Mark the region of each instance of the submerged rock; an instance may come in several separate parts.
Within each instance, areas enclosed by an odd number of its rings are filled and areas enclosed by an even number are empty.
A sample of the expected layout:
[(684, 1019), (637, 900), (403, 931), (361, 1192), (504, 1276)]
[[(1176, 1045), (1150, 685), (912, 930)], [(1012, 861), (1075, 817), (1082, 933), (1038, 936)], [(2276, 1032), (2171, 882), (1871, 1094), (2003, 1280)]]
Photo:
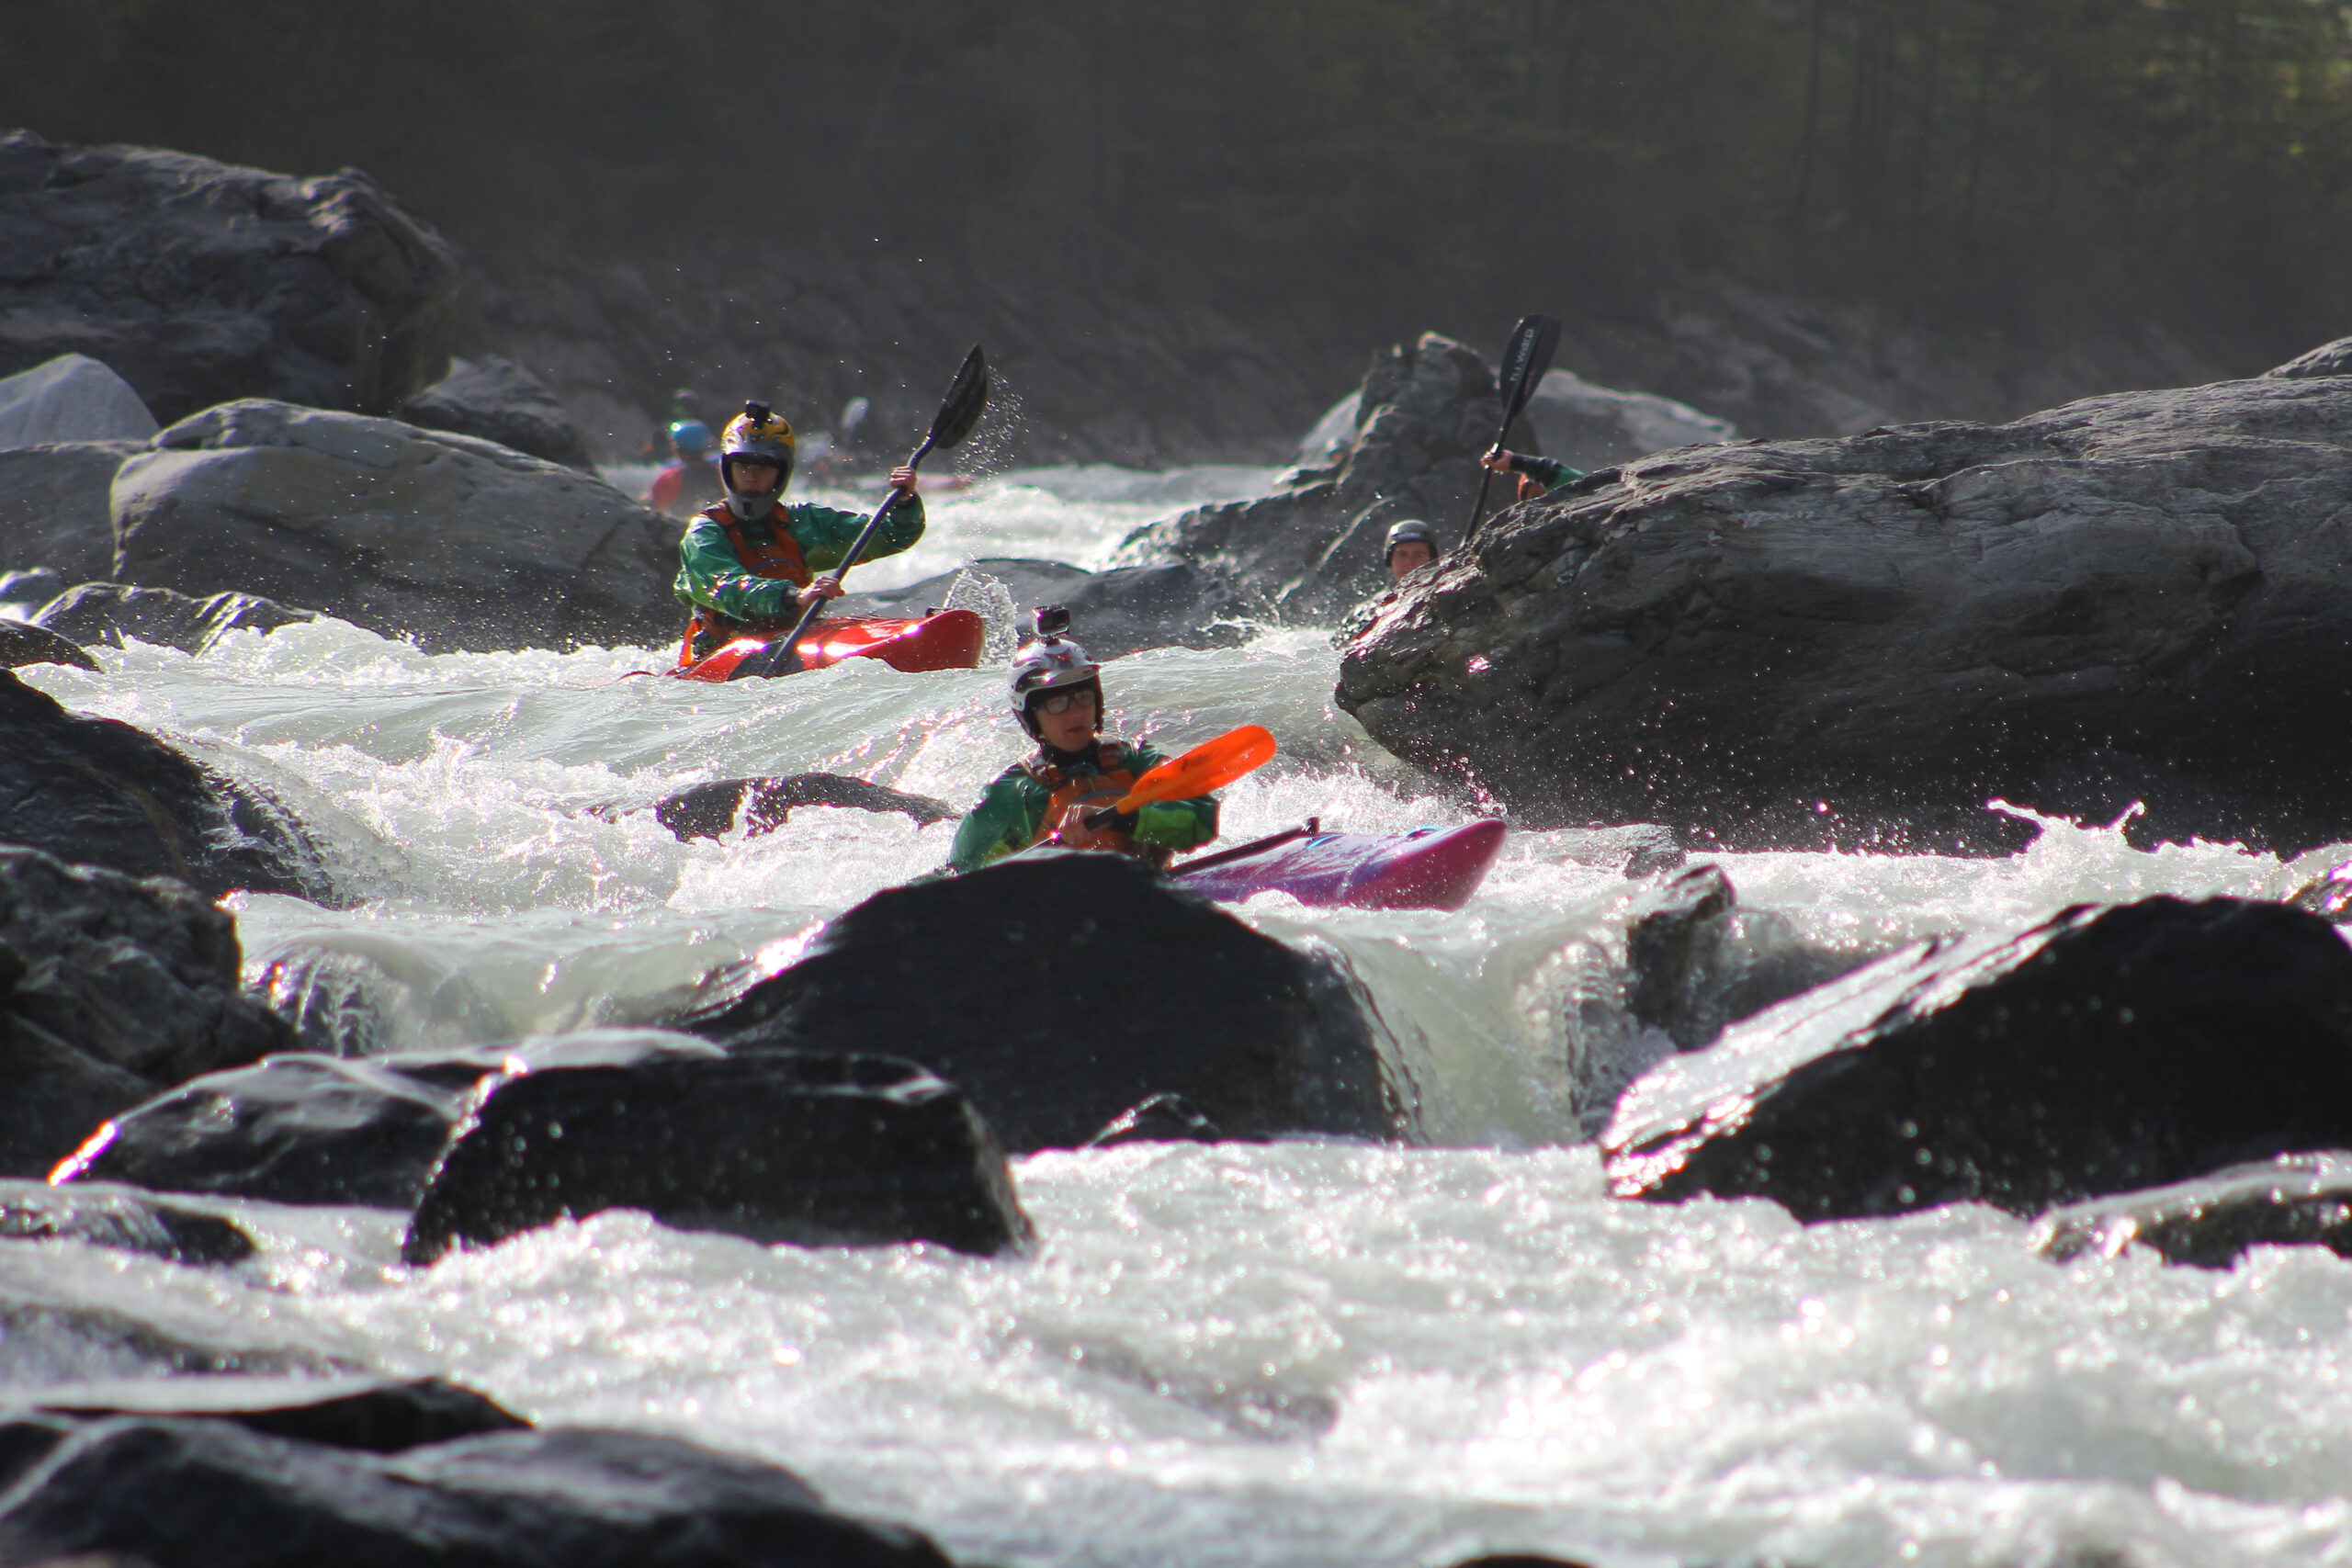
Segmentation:
[(100, 666), (80, 645), (52, 630), (26, 622), (0, 619), (0, 668), (14, 669), (40, 663), (56, 663), (95, 671)]
[(1410, 581), (1344, 657), (1337, 698), (1384, 745), (1431, 771), (1473, 781), (1534, 826), (1639, 819), (1680, 828), (1692, 842), (1756, 849), (1846, 845), (2009, 851), (2032, 837), (2032, 825), (1984, 810), (1990, 798), (2100, 822), (2143, 800), (2133, 841), (2206, 836), (2290, 852), (2352, 837), (2352, 686), (2341, 666), (2352, 628), (2340, 519), (2352, 502), (2352, 380), (2256, 379), (2088, 400), (1999, 426), (1922, 423), (1842, 439), (1690, 449), (1627, 465), (1612, 485), (1498, 513), (1451, 561)]
[(473, 436), (571, 468), (592, 470), (594, 465), (584, 435), (550, 388), (526, 369), (505, 358), (487, 356), (469, 361), (455, 361), (448, 376), (404, 401), (395, 412), (410, 424)]
[(2092, 1197), (2172, 1183), (2284, 1151), (2352, 1145), (2352, 952), (2324, 919), (2274, 904), (2218, 897), (2197, 904), (2162, 896), (2126, 906), (2075, 908), (2010, 938), (1942, 938), (1922, 943), (1730, 1028), (1711, 1052), (1674, 1057), (1631, 1086), (1601, 1141), (1611, 1185), (1619, 1195), (1669, 1201), (1699, 1194), (1772, 1197), (1805, 1222), (1895, 1213), (1956, 1201), (1984, 1201), (2024, 1215)]
[(295, 1204), (360, 1205), (412, 1211), (483, 1079), (548, 1066), (626, 1066), (662, 1055), (718, 1056), (717, 1049), (693, 1037), (646, 1031), (599, 1031), (467, 1051), (398, 1054), (368, 1060), (350, 1060), (300, 1052), (279, 1053), (249, 1066), (203, 1075), (114, 1116), (58, 1169), (58, 1182), (114, 1181), (153, 1190), (205, 1193)]
[(146, 442), (115, 440), (31, 446), (0, 452), (0, 567), (17, 569), (50, 568), (69, 582), (107, 578), (113, 573), (115, 550), (110, 499), (113, 478), (129, 457), (146, 449)]
[(220, 1563), (349, 1563), (379, 1568), (949, 1568), (947, 1560), (920, 1535), (834, 1514), (791, 1472), (668, 1437), (588, 1428), (492, 1432), (382, 1454), (261, 1430), (231, 1420), (132, 1416), (77, 1421), (51, 1415), (0, 1426), (0, 1453), (14, 1453), (26, 1477), (0, 1506), (0, 1560), (26, 1563), (71, 1553), (119, 1552), (155, 1568), (220, 1568)]
[(38, 1410), (83, 1421), (118, 1416), (220, 1420), (266, 1435), (361, 1452), (392, 1454), (430, 1444), (498, 1432), (529, 1430), (530, 1425), (477, 1393), (434, 1378), (390, 1381), (368, 1377), (292, 1378), (230, 1374), (204, 1379), (109, 1382), (43, 1398)]
[(34, 624), (85, 644), (107, 643), (119, 646), (134, 639), (198, 656), (207, 652), (226, 632), (242, 629), (266, 633), (280, 626), (317, 620), (317, 612), (286, 606), (266, 598), (241, 592), (221, 592), (200, 599), (168, 589), (96, 581), (72, 587), (43, 604), (33, 618)]
[(182, 153), (120, 146), (70, 146), (18, 130), (0, 137), (0, 274), (10, 280), (9, 308), (0, 318), (0, 373), (20, 370), (70, 352), (91, 355), (122, 376), (158, 419), (168, 422), (232, 398), (265, 396), (321, 407), (383, 412), (443, 372), (460, 278), (456, 258), (440, 236), (412, 219), (369, 177), (353, 169), (322, 178), (297, 179)]
[[(1247, 638), (1247, 623), (1263, 614), (1260, 604), (1220, 571), (1184, 560), (1093, 572), (1061, 562), (989, 557), (972, 561), (968, 570), (1003, 585), (1021, 628), (1029, 626), (1029, 612), (1039, 605), (1060, 604), (1072, 612), (1073, 633), (1097, 660), (1119, 658), (1147, 649), (1167, 647), (1203, 649), (1233, 646)], [(964, 568), (903, 588), (854, 596), (851, 615), (913, 615), (930, 607), (943, 607)]]
[(136, 876), (170, 875), (187, 882), (209, 898), (242, 888), (333, 902), (336, 890), (321, 854), (292, 814), (257, 789), (220, 778), (154, 739), (123, 723), (69, 715), (56, 701), (0, 670), (0, 842), (33, 846), (67, 861), (104, 866)]
[(137, 1192), (91, 1187), (63, 1191), (43, 1181), (0, 1179), (0, 1241), (63, 1241), (148, 1255), (172, 1262), (195, 1265), (237, 1264), (257, 1251), (250, 1237), (232, 1221), (219, 1215), (159, 1201)]
[[(1335, 615), (1381, 585), (1386, 528), (1408, 516), (1426, 519), (1443, 531), (1460, 527), (1478, 486), (1477, 457), (1491, 444), (1501, 412), (1493, 373), (1473, 350), (1438, 334), (1377, 355), (1360, 389), (1357, 421), (1333, 462), (1294, 471), (1271, 496), (1204, 506), (1136, 530), (1120, 545), (1116, 563), (1128, 567), (1193, 565), (1236, 585), (1260, 607), (1309, 621)], [(1520, 434), (1521, 450), (1535, 444)]]
[(2086, 1255), (2111, 1258), (2134, 1245), (2151, 1248), (2171, 1263), (2214, 1269), (2230, 1268), (2249, 1247), (2259, 1245), (2321, 1245), (2340, 1256), (2352, 1257), (2352, 1156), (2328, 1153), (2280, 1156), (2273, 1161), (2231, 1168), (2190, 1181), (2062, 1208), (2045, 1216), (2040, 1228), (2040, 1248), (2061, 1263)]
[(411, 636), (428, 650), (662, 642), (675, 637), (681, 618), (669, 587), (676, 570), (677, 525), (591, 476), (481, 440), (380, 419), (246, 399), (187, 418), (156, 436), (155, 449), (126, 462), (112, 489), (119, 578), (200, 596), (236, 589), (315, 608), (388, 636)]
[(1331, 962), (1283, 946), (1128, 857), (1054, 852), (1006, 861), (972, 874), (885, 890), (831, 921), (797, 964), (772, 975), (720, 981), (721, 996), (688, 1013), (677, 1025), (741, 1052), (747, 1049), (852, 1050), (884, 1042), (965, 1089), (1013, 1151), (1083, 1145), (1131, 1107), (1172, 1092), (1235, 1139), (1311, 1132), (1391, 1139), (1409, 1132), (1415, 1101), (1408, 1086), (1394, 1078), (1348, 979)]
[(734, 829), (740, 820), (749, 836), (760, 836), (785, 825), (793, 807), (809, 806), (854, 808), (906, 815), (922, 827), (956, 818), (960, 814), (946, 803), (839, 774), (816, 773), (773, 778), (725, 780), (701, 784), (664, 798), (654, 807), (657, 820), (682, 841), (701, 838), (718, 838)]
[(922, 1240), (984, 1256), (1025, 1245), (1031, 1236), (996, 1137), (960, 1090), (909, 1063), (881, 1056), (767, 1052), (720, 1058), (662, 1057), (629, 1066), (540, 1069), (490, 1081), (434, 1174), (401, 1249), (405, 1262), (426, 1265), (457, 1245), (487, 1245), (555, 1221), (619, 1208), (643, 1210), (668, 1225), (804, 1245), (887, 1245)]
[(1664, 1031), (1682, 1052), (1704, 1048), (1729, 1024), (1828, 981), (1865, 962), (1860, 955), (1823, 951), (1805, 945), (1785, 918), (1770, 910), (1742, 908), (1728, 876), (1712, 862), (1685, 871), (1638, 899), (1626, 929), (1627, 1011), (1636, 1022)]
[(0, 1051), (11, 1092), (0, 1113), (0, 1174), (44, 1176), (107, 1117), (191, 1076), (251, 1061), (291, 1043), (284, 1021), (239, 990), (239, 946), (232, 919), (183, 883), (168, 878), (137, 879), (99, 867), (69, 865), (37, 850), (0, 845)]

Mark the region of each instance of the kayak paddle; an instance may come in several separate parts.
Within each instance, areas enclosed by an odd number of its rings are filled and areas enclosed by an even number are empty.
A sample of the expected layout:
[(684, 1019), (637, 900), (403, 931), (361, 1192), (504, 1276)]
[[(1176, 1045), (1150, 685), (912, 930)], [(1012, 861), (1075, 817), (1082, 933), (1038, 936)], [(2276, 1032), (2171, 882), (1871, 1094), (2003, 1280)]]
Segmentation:
[(1127, 813), (1152, 802), (1193, 798), (1230, 784), (1271, 760), (1278, 750), (1274, 737), (1262, 727), (1249, 724), (1207, 740), (1175, 758), (1160, 762), (1137, 779), (1133, 788), (1109, 808), (1114, 813)]
[[(1506, 348), (1497, 384), (1504, 395), (1505, 410), (1492, 450), (1500, 450), (1555, 355), (1562, 328), (1558, 320), (1542, 315), (1528, 315), (1516, 323)], [(1473, 531), (1479, 523), (1492, 471), (1482, 468), (1479, 487), (1468, 526)]]
[[(932, 451), (956, 447), (969, 434), (984, 410), (990, 391), (989, 370), (981, 346), (976, 344), (963, 362), (925, 437), (905, 464), (916, 468)], [(829, 601), (813, 597), (790, 632), (765, 655), (747, 661), (739, 673), (765, 675), (799, 665), (797, 644), (820, 616)], [(839, 563), (829, 574), (838, 582), (860, 558), (904, 491), (893, 488), (888, 491)]]
[(1168, 868), (1172, 877), (1227, 864), (1299, 840), (1315, 836), (1320, 831), (1319, 818), (1310, 817), (1302, 824), (1272, 835), (1219, 852), (1199, 856)]

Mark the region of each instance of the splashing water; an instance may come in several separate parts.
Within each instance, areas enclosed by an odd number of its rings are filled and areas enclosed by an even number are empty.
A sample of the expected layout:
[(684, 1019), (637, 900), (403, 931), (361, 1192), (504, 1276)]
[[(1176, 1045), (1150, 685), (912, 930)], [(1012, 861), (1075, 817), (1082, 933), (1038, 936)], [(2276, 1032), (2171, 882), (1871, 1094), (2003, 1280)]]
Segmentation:
[[(1611, 1088), (1661, 1048), (1625, 1023), (1615, 961), (1636, 888), (1561, 833), (1517, 833), (1470, 908), (1457, 914), (1311, 910), (1268, 894), (1236, 911), (1265, 933), (1335, 954), (1361, 979), (1422, 1091), (1430, 1147), (1391, 1150), (1326, 1141), (1037, 1155), (1015, 1168), (1043, 1245), (1034, 1258), (981, 1262), (931, 1248), (771, 1249), (611, 1213), (413, 1271), (397, 1266), (399, 1216), (232, 1202), (266, 1255), (224, 1273), (60, 1246), (0, 1248), (0, 1378), (12, 1392), (200, 1365), (357, 1366), (453, 1377), (537, 1418), (657, 1427), (787, 1463), (843, 1506), (920, 1526), (962, 1559), (1012, 1563), (1407, 1564), (1517, 1548), (1621, 1562), (2336, 1563), (2352, 1558), (2352, 1266), (2319, 1249), (2258, 1248), (2228, 1272), (2165, 1269), (2135, 1255), (2057, 1268), (2033, 1254), (2024, 1224), (1979, 1207), (1806, 1229), (1769, 1202), (1624, 1203), (1609, 1199), (1583, 1130)], [(647, 809), (664, 794), (717, 778), (828, 769), (962, 804), (1022, 749), (993, 670), (908, 675), (860, 661), (787, 680), (698, 688), (630, 675), (661, 660), (644, 649), (440, 655), (327, 622), (226, 637), (201, 659), (135, 643), (94, 673), (42, 665), (21, 673), (75, 709), (135, 723), (272, 790), (311, 826), (360, 904), (339, 912), (279, 897), (233, 897), (250, 972), (330, 961), (386, 1005), (371, 1049), (478, 1043), (650, 1016), (714, 966), (804, 939), (830, 914), (942, 862), (953, 827), (809, 807), (773, 835), (678, 843)], [(2041, 837), (2007, 860), (1793, 853), (1721, 856), (1745, 906), (1776, 910), (1804, 942), (1860, 955), (1946, 931), (2004, 931), (2079, 900), (2284, 892), (2314, 867), (2209, 843), (2140, 852), (2107, 826), (2040, 818)], [(1154, 650), (1108, 665), (1114, 728), (1176, 748), (1247, 721), (1275, 730), (1282, 758), (1227, 793), (1226, 833), (1238, 840), (1311, 817), (1358, 832), (1464, 820), (1330, 705), (1337, 656), (1320, 633), (1282, 632), (1223, 652)], [(905, 581), (989, 554), (1089, 560), (1135, 522), (1231, 482), (1080, 469), (1011, 475), (941, 499)]]

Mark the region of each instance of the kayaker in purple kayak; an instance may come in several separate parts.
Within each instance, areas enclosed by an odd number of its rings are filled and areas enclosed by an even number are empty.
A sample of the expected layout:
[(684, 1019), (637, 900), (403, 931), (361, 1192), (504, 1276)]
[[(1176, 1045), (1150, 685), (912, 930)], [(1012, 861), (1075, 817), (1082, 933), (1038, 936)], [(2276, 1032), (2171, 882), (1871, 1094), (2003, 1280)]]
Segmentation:
[(1217, 802), (1211, 796), (1145, 803), (1130, 813), (1106, 814), (1105, 808), (1133, 789), (1136, 780), (1166, 758), (1148, 744), (1102, 739), (1103, 701), (1099, 668), (1080, 645), (1060, 635), (1069, 626), (1069, 614), (1057, 605), (1036, 610), (1037, 638), (1023, 646), (1013, 658), (1011, 705), (1023, 729), (1038, 742), (1037, 752), (998, 775), (960, 825), (950, 854), (950, 869), (961, 874), (1038, 843), (1130, 853), (1164, 866), (1174, 853), (1207, 842), (1217, 831)]

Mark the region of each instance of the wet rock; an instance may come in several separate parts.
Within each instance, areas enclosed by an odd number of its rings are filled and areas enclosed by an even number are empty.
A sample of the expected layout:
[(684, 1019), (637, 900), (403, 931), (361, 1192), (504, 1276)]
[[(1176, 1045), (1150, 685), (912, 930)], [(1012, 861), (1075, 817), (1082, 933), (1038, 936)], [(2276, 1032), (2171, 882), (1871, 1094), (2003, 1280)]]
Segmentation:
[(168, 422), (232, 398), (266, 396), (320, 407), (384, 412), (436, 377), (446, 366), (459, 276), (455, 256), (435, 232), (410, 219), (373, 180), (355, 170), (304, 181), (181, 153), (119, 146), (69, 146), (21, 131), (0, 136), (0, 275), (11, 279), (8, 309), (0, 314), (0, 372), (18, 371), (71, 352), (91, 355), (121, 375), (157, 418)]
[(2352, 1256), (2352, 1156), (2324, 1153), (2284, 1156), (2273, 1161), (2235, 1167), (2186, 1183), (2064, 1207), (2045, 1216), (2038, 1230), (2039, 1246), (2045, 1254), (2063, 1263), (2087, 1255), (2111, 1258), (2134, 1245), (2149, 1247), (2172, 1263), (2215, 1269), (2230, 1268), (2251, 1246), (2323, 1246), (2340, 1256)]
[(1562, 858), (1577, 864), (1612, 869), (1627, 880), (1637, 880), (1682, 866), (1689, 855), (1671, 829), (1653, 824), (1629, 824), (1618, 827), (1560, 830), (1552, 836)]
[(17, 569), (51, 568), (70, 582), (110, 577), (113, 571), (115, 546), (109, 498), (114, 477), (129, 456), (146, 449), (144, 442), (107, 441), (26, 446), (0, 452), (0, 565)]
[(1393, 1138), (1410, 1132), (1413, 1093), (1386, 1066), (1348, 977), (1329, 960), (1284, 947), (1127, 857), (1052, 852), (1023, 856), (968, 875), (885, 890), (832, 920), (791, 968), (719, 978), (712, 1000), (687, 1012), (677, 1026), (742, 1049), (849, 1050), (884, 1041), (963, 1089), (1012, 1151), (1081, 1146), (1123, 1112), (1159, 1093), (1177, 1094), (1234, 1138), (1263, 1138), (1296, 1132)]
[(392, 1454), (427, 1445), (499, 1432), (528, 1430), (531, 1425), (475, 1392), (435, 1379), (389, 1381), (359, 1376), (296, 1379), (231, 1375), (203, 1379), (110, 1382), (75, 1390), (65, 1397), (45, 1393), (37, 1408), (45, 1414), (85, 1421), (118, 1416), (220, 1420), (270, 1436), (367, 1453)]
[(1995, 797), (2078, 819), (2108, 821), (2143, 800), (2133, 842), (2205, 836), (2290, 852), (2352, 837), (2352, 686), (2340, 669), (2352, 622), (2342, 529), (2352, 501), (2352, 380), (2257, 379), (2093, 399), (2003, 425), (1922, 424), (1835, 440), (1692, 449), (1629, 464), (1611, 486), (1500, 513), (1445, 565), (1408, 584), (1345, 654), (1337, 698), (1382, 744), (1436, 773), (1475, 781), (1532, 826), (1640, 819), (1678, 827), (1689, 841), (1742, 848), (1868, 846), (2007, 852), (2031, 839), (2032, 826), (1983, 809)]
[(1091, 1148), (1106, 1148), (1136, 1142), (1222, 1142), (1225, 1135), (1213, 1121), (1175, 1093), (1156, 1094), (1112, 1120), (1084, 1145)]
[(552, 390), (528, 370), (506, 358), (488, 356), (454, 362), (449, 375), (401, 404), (396, 416), (411, 424), (472, 436), (574, 468), (593, 469), (594, 464), (585, 437)]
[(2333, 867), (2295, 892), (2285, 901), (2290, 907), (2318, 915), (2338, 924), (2352, 923), (2352, 860)]
[[(1322, 468), (1296, 469), (1272, 495), (1201, 507), (1134, 531), (1118, 547), (1117, 565), (1137, 567), (1187, 563), (1235, 586), (1257, 606), (1298, 620), (1328, 619), (1379, 588), (1386, 529), (1395, 521), (1419, 516), (1445, 531), (1467, 513), (1478, 483), (1477, 456), (1490, 445), (1501, 412), (1492, 372), (1474, 351), (1433, 333), (1377, 356), (1359, 390), (1359, 422), (1341, 455)], [(1521, 450), (1534, 447), (1532, 436), (1514, 435)]]
[(289, 1051), (234, 1070), (206, 1074), (115, 1115), (58, 1169), (58, 1182), (113, 1181), (153, 1190), (256, 1199), (292, 1204), (360, 1205), (412, 1211), (483, 1079), (547, 1066), (624, 1066), (662, 1055), (717, 1056), (705, 1041), (656, 1032), (605, 1031), (537, 1039), (511, 1047), (435, 1053), (403, 1053), (362, 1062)]
[(0, 668), (15, 669), (40, 663), (55, 663), (96, 671), (100, 666), (80, 645), (52, 630), (26, 622), (0, 619)]
[(2352, 377), (2352, 336), (2331, 342), (2264, 373), (2267, 378), (2293, 378)]
[[(226, 1342), (207, 1343), (164, 1331), (122, 1312), (104, 1308), (0, 1299), (0, 1381), (18, 1389), (73, 1382), (244, 1374), (268, 1376), (322, 1376), (353, 1370), (315, 1353), (283, 1348)], [(0, 1469), (5, 1469), (6, 1436), (0, 1436)]]
[(57, 444), (124, 441), (142, 444), (154, 434), (159, 425), (133, 389), (105, 365), (80, 354), (67, 354), (0, 380), (0, 450)]
[(1785, 918), (1773, 911), (1741, 908), (1728, 876), (1713, 863), (1690, 867), (1637, 901), (1626, 929), (1627, 1011), (1636, 1022), (1664, 1031), (1682, 1052), (1704, 1048), (1729, 1024), (1835, 978), (1866, 961), (1860, 955), (1817, 950), (1804, 942)]
[(701, 784), (665, 798), (654, 807), (658, 821), (681, 840), (724, 836), (741, 821), (749, 836), (760, 836), (786, 824), (792, 807), (810, 806), (854, 808), (906, 815), (922, 827), (959, 817), (955, 807), (933, 798), (909, 794), (844, 775), (818, 773), (775, 778), (726, 780)]
[(1587, 472), (1686, 446), (1720, 444), (1738, 439), (1740, 434), (1729, 422), (1708, 415), (1681, 402), (1647, 393), (1625, 392), (1590, 383), (1566, 369), (1552, 369), (1543, 377), (1530, 402), (1527, 417), (1540, 439), (1544, 453)]
[(661, 1058), (628, 1066), (545, 1069), (490, 1081), (433, 1176), (401, 1250), (405, 1262), (428, 1264), (457, 1245), (487, 1245), (557, 1220), (617, 1208), (644, 1210), (670, 1226), (804, 1245), (887, 1245), (922, 1240), (984, 1256), (1024, 1246), (1031, 1236), (996, 1137), (960, 1090), (909, 1063), (888, 1057), (768, 1052), (721, 1059)]
[(659, 1435), (581, 1428), (492, 1433), (379, 1455), (247, 1429), (227, 1420), (124, 1418), (79, 1422), (50, 1442), (37, 1480), (28, 1476), (0, 1507), (0, 1559), (23, 1562), (68, 1552), (130, 1553), (157, 1568), (220, 1568), (220, 1563), (341, 1562), (380, 1568), (947, 1568), (947, 1561), (920, 1535), (834, 1514), (789, 1472)]
[(467, 1043), (510, 1039), (516, 1031), (504, 1010), (450, 958), (394, 943), (349, 942), (330, 935), (288, 942), (255, 957), (262, 970), (254, 989), (294, 1027), (302, 1050), (340, 1057), (379, 1057), (395, 1053), (463, 1048)]
[(2012, 937), (1943, 938), (1919, 944), (1728, 1029), (1712, 1051), (1672, 1058), (1628, 1089), (1601, 1141), (1611, 1187), (1621, 1195), (1671, 1201), (1700, 1193), (1770, 1196), (1805, 1221), (1895, 1213), (1955, 1201), (1982, 1201), (2024, 1215), (2103, 1194), (2162, 1186), (2285, 1151), (2352, 1145), (2352, 953), (2325, 920), (2277, 904), (2218, 898), (2194, 904), (2162, 896), (2124, 906), (2075, 908)]
[(675, 636), (679, 615), (669, 588), (676, 568), (677, 525), (591, 476), (476, 438), (379, 419), (250, 399), (211, 409), (171, 426), (118, 474), (112, 493), (119, 579), (200, 596), (237, 589), (317, 609), (388, 636), (411, 636), (427, 649), (663, 643)]
[(53, 598), (68, 585), (65, 578), (52, 568), (39, 567), (0, 570), (0, 608), (28, 615)]
[(52, 699), (0, 670), (0, 842), (34, 846), (67, 861), (100, 865), (138, 876), (175, 875), (211, 898), (238, 888), (289, 894), (326, 904), (335, 899), (334, 885), (319, 852), (293, 815), (258, 789), (217, 776), (128, 724), (72, 716)]
[(70, 865), (37, 850), (0, 845), (0, 1046), (12, 1090), (0, 1114), (0, 1174), (43, 1176), (105, 1118), (191, 1076), (255, 1059), (291, 1042), (284, 1021), (239, 989), (239, 949), (232, 919), (184, 884), (169, 878), (135, 879), (100, 867)]
[(83, 643), (120, 645), (134, 639), (195, 655), (206, 653), (227, 631), (242, 629), (266, 633), (280, 626), (317, 620), (317, 612), (288, 606), (243, 592), (223, 592), (199, 598), (167, 589), (97, 581), (72, 587), (43, 604), (32, 618), (34, 624)]
[(157, 1201), (139, 1193), (92, 1187), (67, 1191), (39, 1181), (0, 1179), (0, 1240), (23, 1241), (69, 1240), (84, 1245), (143, 1254), (179, 1264), (224, 1265), (240, 1263), (256, 1253), (251, 1238), (232, 1221), (219, 1215)]

